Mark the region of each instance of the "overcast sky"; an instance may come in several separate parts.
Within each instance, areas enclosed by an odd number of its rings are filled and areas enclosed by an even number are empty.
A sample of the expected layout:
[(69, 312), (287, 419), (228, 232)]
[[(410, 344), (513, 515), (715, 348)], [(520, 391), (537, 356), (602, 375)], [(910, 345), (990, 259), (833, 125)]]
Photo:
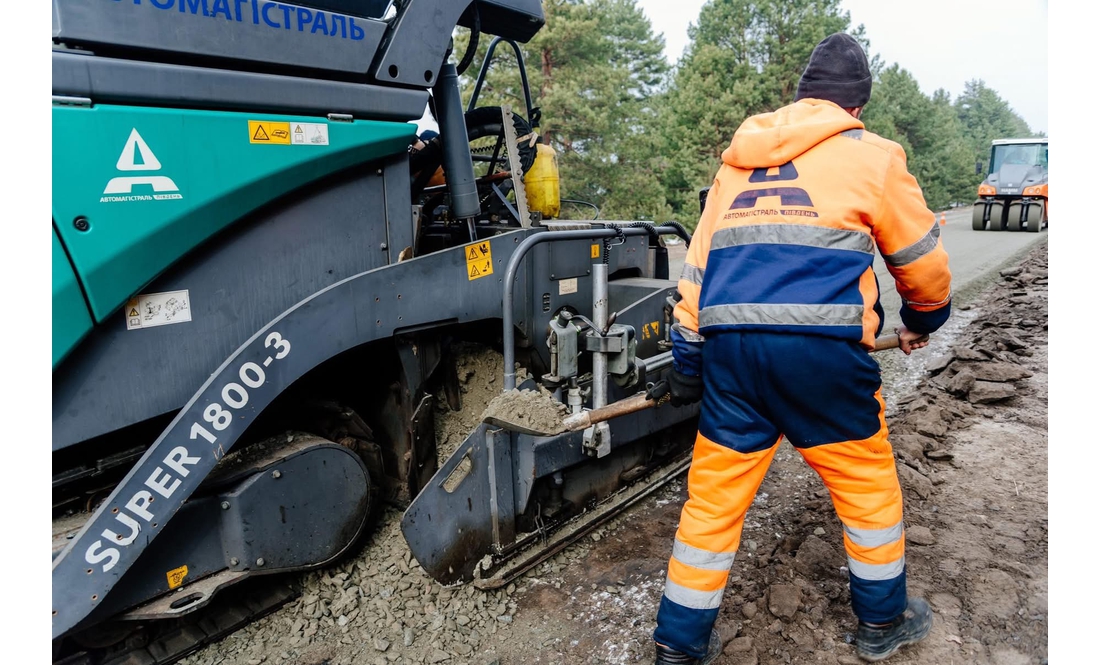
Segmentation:
[[(927, 95), (942, 87), (955, 98), (962, 92), (966, 81), (979, 78), (996, 91), (1037, 131), (1047, 131), (1047, 0), (1002, 0), (992, 3), (969, 0), (924, 0), (918, 3), (875, 0), (841, 0), (842, 7), (850, 12), (852, 24), (865, 26), (872, 54), (879, 54), (888, 66), (896, 62), (914, 76)], [(637, 0), (658, 33), (663, 33), (666, 41), (666, 55), (671, 63), (676, 63), (686, 46), (688, 25), (696, 21), (704, 0)]]

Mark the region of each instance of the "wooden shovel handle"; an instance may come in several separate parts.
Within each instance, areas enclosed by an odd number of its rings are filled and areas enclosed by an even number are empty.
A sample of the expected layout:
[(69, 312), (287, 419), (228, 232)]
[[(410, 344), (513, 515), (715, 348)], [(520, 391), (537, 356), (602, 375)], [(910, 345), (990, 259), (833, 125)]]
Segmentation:
[[(570, 415), (562, 422), (566, 431), (576, 431), (585, 429), (591, 425), (634, 413), (656, 406), (657, 402), (647, 397), (646, 393), (639, 393), (633, 396), (613, 403), (603, 407)], [(893, 334), (877, 338), (874, 351), (898, 348), (900, 344), (899, 335)], [(920, 342), (929, 340), (926, 335), (915, 341)]]
[[(874, 351), (876, 352), (889, 349), (899, 348), (900, 344), (900, 336), (896, 334), (882, 336), (876, 339)], [(914, 341), (914, 343), (919, 343), (928, 341), (929, 337), (927, 334)]]
[(610, 420), (614, 418), (644, 410), (656, 406), (657, 402), (648, 398), (646, 393), (640, 393), (631, 397), (623, 399), (603, 407), (571, 415), (564, 420), (563, 425), (567, 431), (575, 431), (585, 429), (593, 424)]

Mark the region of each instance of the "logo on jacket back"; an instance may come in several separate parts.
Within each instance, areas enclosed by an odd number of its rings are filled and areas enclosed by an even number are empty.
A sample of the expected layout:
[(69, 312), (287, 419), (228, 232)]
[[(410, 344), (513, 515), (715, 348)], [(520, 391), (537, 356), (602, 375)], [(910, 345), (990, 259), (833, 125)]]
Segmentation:
[[(818, 217), (817, 213), (812, 211), (784, 209), (776, 210), (757, 210), (756, 208), (760, 199), (778, 197), (781, 206), (813, 207), (812, 199), (805, 190), (797, 187), (781, 186), (742, 191), (734, 200), (728, 210), (751, 210), (751, 212), (735, 213), (727, 213), (726, 218), (766, 215), (784, 215)], [(749, 183), (763, 183), (784, 182), (797, 180), (799, 175), (792, 161), (778, 167), (778, 173), (769, 175), (770, 168), (755, 168), (749, 178)]]
[[(107, 184), (99, 202), (108, 202), (182, 199), (179, 189), (171, 178), (163, 175), (134, 175), (113, 177)], [(134, 127), (116, 163), (117, 170), (125, 172), (153, 172), (162, 170), (161, 163), (137, 130)], [(134, 186), (150, 187), (153, 193), (134, 193)]]

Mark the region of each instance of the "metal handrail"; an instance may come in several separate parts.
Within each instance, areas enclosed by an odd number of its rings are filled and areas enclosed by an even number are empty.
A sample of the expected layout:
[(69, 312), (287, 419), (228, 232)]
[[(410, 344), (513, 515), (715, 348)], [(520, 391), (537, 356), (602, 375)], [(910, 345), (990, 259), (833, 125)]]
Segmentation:
[(537, 129), (537, 120), (532, 117), (534, 112), (529, 83), (524, 60), (519, 46), (515, 41), (495, 37), (488, 46), (483, 64), (476, 81), (475, 87), (467, 107), (467, 113), (475, 108), (491, 62), (496, 46), (502, 41), (510, 45), (515, 53), (518, 63), (526, 107), (527, 119), (533, 129)]
[[(640, 228), (614, 228), (604, 227), (581, 230), (539, 232), (529, 236), (520, 244), (510, 258), (505, 271), (502, 302), (503, 308), (504, 390), (511, 390), (515, 388), (515, 339), (514, 316), (514, 284), (519, 266), (527, 254), (534, 246), (547, 242), (588, 239), (601, 239), (617, 237), (648, 236), (650, 231)], [(659, 234), (666, 235), (676, 235), (679, 230), (663, 225), (656, 227)]]

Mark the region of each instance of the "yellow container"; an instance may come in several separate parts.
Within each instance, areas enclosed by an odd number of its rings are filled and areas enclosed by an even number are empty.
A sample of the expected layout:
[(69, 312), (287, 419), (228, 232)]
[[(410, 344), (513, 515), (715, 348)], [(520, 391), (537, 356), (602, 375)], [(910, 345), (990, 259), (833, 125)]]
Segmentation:
[(556, 157), (556, 151), (548, 145), (540, 143), (537, 146), (537, 154), (531, 168), (524, 177), (524, 182), (529, 210), (540, 212), (544, 218), (552, 219), (559, 216), (561, 204), (560, 195), (560, 180)]

